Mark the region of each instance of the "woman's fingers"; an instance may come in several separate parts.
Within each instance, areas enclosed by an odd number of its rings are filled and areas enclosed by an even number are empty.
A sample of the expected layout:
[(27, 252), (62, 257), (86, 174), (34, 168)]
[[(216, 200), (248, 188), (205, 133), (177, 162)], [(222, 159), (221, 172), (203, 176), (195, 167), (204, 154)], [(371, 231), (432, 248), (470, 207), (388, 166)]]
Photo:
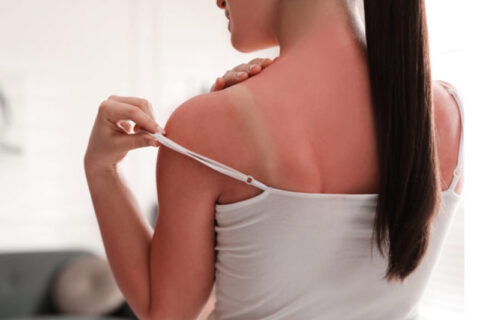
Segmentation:
[[(151, 110), (151, 105), (145, 100), (140, 98), (111, 96), (100, 104), (93, 128), (91, 134), (84, 160), (88, 166), (105, 167), (113, 165), (117, 163), (123, 159), (130, 149), (133, 149), (148, 146), (160, 146), (151, 133), (160, 133), (165, 134), (164, 130), (159, 126), (153, 118)], [(138, 132), (141, 128), (143, 132)]]
[(249, 66), (252, 64), (248, 64), (242, 63), (244, 64), (241, 64), (233, 68), (232, 71), (240, 72), (244, 71), (242, 72), (248, 72)]
[[(259, 71), (273, 63), (273, 60), (269, 58), (255, 58), (248, 63), (250, 70), (250, 72), (257, 72)], [(254, 70), (258, 70), (258, 71), (254, 71)]]
[(268, 58), (254, 58), (249, 63), (245, 64), (241, 64), (232, 69), (234, 70), (227, 71), (223, 77), (225, 79), (226, 87), (242, 81), (248, 78), (248, 76), (256, 74), (260, 72), (263, 68), (269, 66), (273, 61)]
[(270, 65), (273, 61), (272, 59), (268, 58), (254, 58), (256, 59), (252, 59), (248, 64), (249, 69), (250, 67), (250, 71), (254, 70), (258, 70), (259, 71), (264, 68)]
[(223, 89), (225, 85), (225, 81), (223, 77), (218, 77), (215, 82), (212, 86), (210, 90), (210, 92), (218, 91), (219, 90)]
[(239, 65), (232, 70), (241, 73), (239, 72), (244, 72), (251, 75), (252, 74), (258, 73), (262, 68), (261, 64), (264, 59), (258, 58), (252, 60), (247, 64), (243, 64)]
[(231, 86), (248, 78), (248, 73), (244, 71), (228, 70), (230, 71), (227, 71), (223, 77), (223, 78), (225, 82), (225, 87), (227, 87)]
[(140, 108), (146, 113), (153, 119), (155, 119), (153, 112), (152, 104), (146, 99), (142, 98), (134, 97), (128, 97), (122, 96), (112, 95), (107, 99), (109, 99), (129, 104)]
[(264, 59), (261, 64), (263, 66), (261, 67), (266, 67), (270, 65), (275, 61), (269, 58), (266, 59)]
[[(155, 120), (152, 104), (146, 99), (142, 98), (134, 97), (128, 97), (115, 95), (111, 95), (108, 99), (112, 99), (113, 100), (130, 104), (139, 107), (153, 119)], [(139, 132), (141, 129), (138, 125), (134, 124), (131, 126), (128, 124), (125, 125), (121, 127), (128, 127), (127, 132), (128, 133), (132, 132), (135, 133)]]
[(157, 147), (160, 146), (160, 142), (159, 142), (153, 137), (149, 134), (145, 132), (141, 133), (128, 135), (120, 135), (116, 136), (111, 140), (114, 145), (116, 150), (124, 151), (151, 146)]
[(129, 120), (121, 120), (117, 122), (117, 125), (122, 129), (128, 134), (130, 134), (134, 129), (135, 123)]
[(130, 120), (134, 122), (139, 126), (144, 129), (152, 133), (161, 132), (163, 130), (156, 122), (153, 118), (143, 111), (140, 107), (126, 103), (120, 102), (116, 100), (110, 99), (106, 99), (100, 106), (100, 111), (105, 118), (114, 124), (117, 125), (118, 122), (122, 120)]
[(227, 71), (222, 77), (217, 78), (215, 82), (212, 86), (210, 90), (211, 92), (219, 90), (228, 87), (245, 80), (254, 75), (262, 71), (262, 69), (268, 66), (273, 63), (273, 60), (269, 58), (255, 58), (248, 63), (244, 63), (237, 66), (231, 70)]

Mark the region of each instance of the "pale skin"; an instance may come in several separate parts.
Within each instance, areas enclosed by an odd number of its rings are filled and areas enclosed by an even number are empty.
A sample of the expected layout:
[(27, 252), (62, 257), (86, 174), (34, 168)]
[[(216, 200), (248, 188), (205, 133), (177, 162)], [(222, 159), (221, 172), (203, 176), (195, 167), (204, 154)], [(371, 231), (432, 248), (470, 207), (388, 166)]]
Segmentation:
[[(225, 75), (226, 79), (215, 81), (212, 92), (189, 99), (173, 112), (165, 126), (166, 135), (183, 146), (253, 176), (258, 180), (272, 187), (299, 192), (322, 193), (376, 193), (378, 178), (375, 144), (364, 45), (340, 1), (320, 0), (226, 0), (217, 0), (217, 5), (229, 18), (232, 45), (242, 53), (279, 45), (280, 55), (274, 63), (260, 64), (253, 73), (238, 77), (234, 76), (243, 66)], [(196, 319), (207, 315), (212, 305), (204, 308), (212, 292), (215, 268), (214, 231), (215, 204), (236, 202), (260, 194), (261, 190), (226, 176), (164, 146), (159, 147), (156, 174), (159, 209), (156, 227), (152, 229), (142, 214), (117, 165), (129, 150), (148, 146), (153, 139), (143, 131), (155, 132), (157, 126), (147, 101), (139, 98), (112, 96), (101, 104), (84, 159), (86, 175), (107, 256), (118, 284), (129, 304), (140, 319)], [(433, 87), (438, 153), (443, 191), (450, 185), (456, 163), (460, 136), (460, 118), (455, 102), (445, 89), (435, 82)], [(116, 121), (126, 119), (136, 122), (135, 128), (127, 122), (119, 122), (126, 130), (116, 127)], [(463, 186), (463, 173), (455, 192), (461, 193)]]

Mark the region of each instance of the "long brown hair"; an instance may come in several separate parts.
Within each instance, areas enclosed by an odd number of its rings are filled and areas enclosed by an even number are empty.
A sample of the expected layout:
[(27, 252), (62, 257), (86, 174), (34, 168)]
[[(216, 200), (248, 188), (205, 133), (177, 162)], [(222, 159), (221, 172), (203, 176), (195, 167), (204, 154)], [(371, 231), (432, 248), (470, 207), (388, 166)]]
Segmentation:
[(427, 26), (424, 0), (364, 0), (366, 35), (368, 54), (370, 83), (375, 120), (381, 180), (374, 224), (374, 236), (380, 252), (384, 256), (384, 246), (388, 248), (388, 266), (384, 279), (404, 281), (418, 266), (425, 254), (429, 240), (431, 222), (440, 205), (440, 186), (437, 165), (433, 112), (431, 75)]

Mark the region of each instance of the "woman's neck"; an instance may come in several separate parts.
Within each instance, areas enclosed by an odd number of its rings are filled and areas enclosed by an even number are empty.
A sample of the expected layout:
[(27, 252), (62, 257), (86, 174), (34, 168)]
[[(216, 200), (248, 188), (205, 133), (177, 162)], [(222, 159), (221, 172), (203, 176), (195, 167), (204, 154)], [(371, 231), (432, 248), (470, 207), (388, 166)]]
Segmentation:
[[(352, 13), (351, 8), (344, 7), (340, 4), (347, 0), (336, 0), (332, 2), (319, 0), (286, 0), (279, 9), (279, 22), (276, 31), (280, 47), (280, 54), (276, 61), (258, 75), (241, 84), (247, 87), (258, 99), (265, 99), (265, 105), (297, 105), (303, 97), (307, 101), (322, 101), (326, 98), (325, 92), (334, 95), (344, 88), (348, 88), (351, 97), (361, 100), (365, 100), (365, 95), (368, 90), (368, 61), (366, 46), (362, 40), (362, 23), (360, 18)], [(288, 92), (293, 93), (294, 101), (287, 100)]]
[(291, 1), (280, 1), (277, 20), (277, 25), (273, 28), (280, 47), (280, 59), (284, 60), (291, 56), (297, 59), (301, 57), (310, 58), (309, 53), (315, 54), (317, 58), (330, 58), (346, 51), (356, 50), (363, 54), (367, 53), (364, 35), (363, 24), (360, 17), (356, 14), (356, 3), (351, 1), (347, 4), (347, 0), (299, 0)]

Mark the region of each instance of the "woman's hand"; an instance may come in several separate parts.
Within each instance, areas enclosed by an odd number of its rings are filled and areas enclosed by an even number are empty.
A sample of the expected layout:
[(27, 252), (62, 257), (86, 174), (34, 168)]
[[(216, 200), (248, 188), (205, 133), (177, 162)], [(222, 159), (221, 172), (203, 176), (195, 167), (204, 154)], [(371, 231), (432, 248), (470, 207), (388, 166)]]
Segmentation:
[(124, 158), (128, 151), (132, 149), (150, 146), (158, 147), (161, 144), (153, 138), (148, 132), (155, 133), (159, 132), (165, 133), (164, 129), (159, 126), (154, 119), (151, 105), (146, 99), (131, 97), (125, 97), (112, 95), (100, 105), (98, 112), (90, 137), (87, 150), (84, 157), (84, 164), (85, 168), (115, 168), (116, 164)]
[(226, 72), (223, 76), (216, 79), (216, 81), (211, 88), (210, 92), (217, 91), (226, 88), (235, 84), (243, 81), (254, 75), (259, 73), (265, 68), (275, 61), (268, 58), (265, 59), (261, 58), (257, 58), (252, 60), (247, 64), (241, 64), (237, 66), (233, 69)]

